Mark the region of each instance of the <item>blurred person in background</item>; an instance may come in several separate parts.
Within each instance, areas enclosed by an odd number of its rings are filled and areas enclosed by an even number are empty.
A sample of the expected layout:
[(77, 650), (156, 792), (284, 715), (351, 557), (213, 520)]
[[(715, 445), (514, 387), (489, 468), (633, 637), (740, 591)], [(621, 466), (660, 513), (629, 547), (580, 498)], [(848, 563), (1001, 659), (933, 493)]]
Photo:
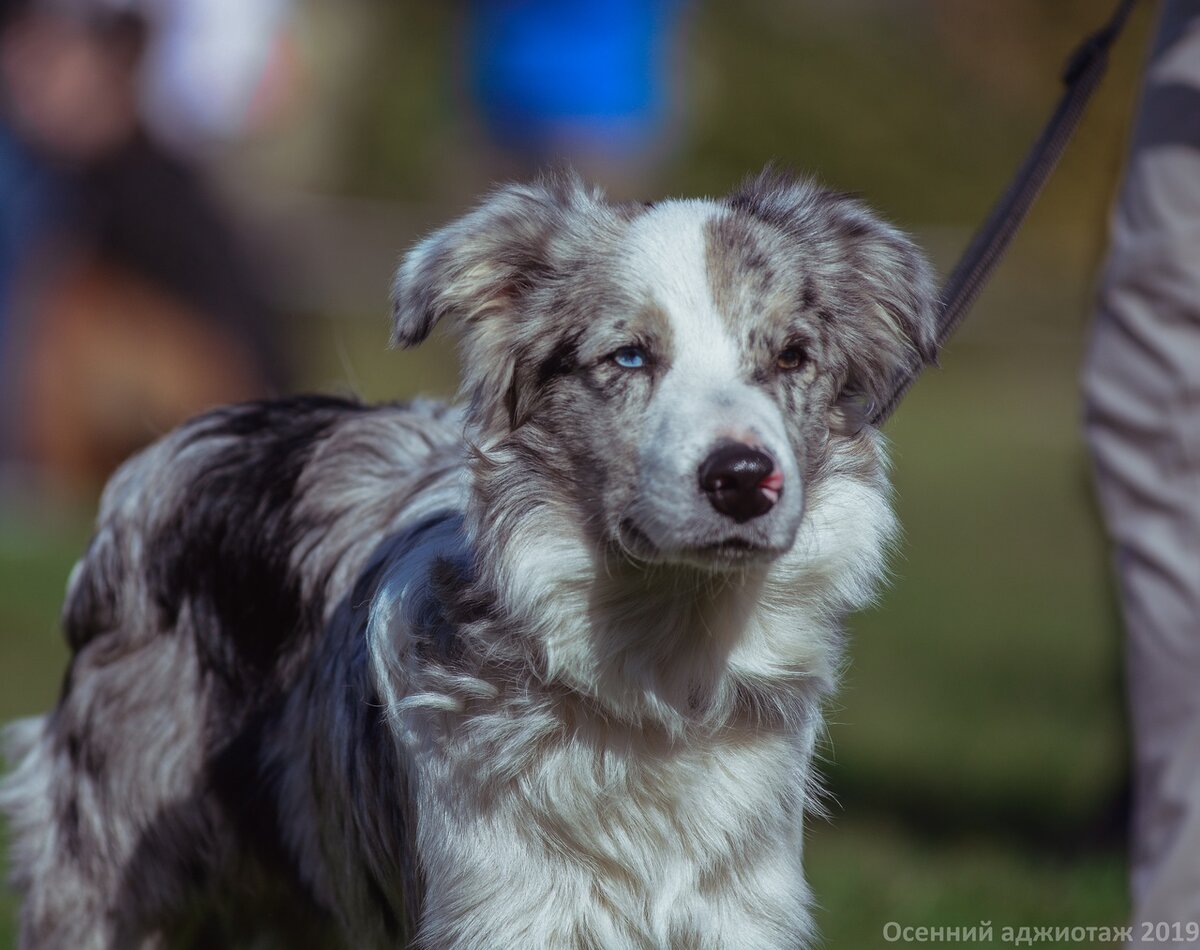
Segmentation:
[[(0, 355), (0, 461), (9, 473), (31, 474), (39, 486), (93, 487), (128, 454), (189, 416), (214, 404), (278, 391), (286, 377), (273, 332), (274, 315), (258, 268), (187, 154), (206, 135), (232, 134), (256, 101), (246, 76), (262, 76), (266, 63), (239, 71), (219, 35), (198, 30), (199, 51), (180, 41), (178, 30), (203, 19), (198, 9), (221, 6), (220, 0), (136, 4), (87, 0), (0, 0)], [(203, 63), (211, 65), (203, 92), (197, 84)], [(223, 34), (239, 35), (237, 20)]]
[(1102, 512), (1116, 548), (1116, 565), (1127, 632), (1127, 672), (1134, 746), (1134, 786), (1131, 884), (1135, 925), (1133, 946), (1200, 942), (1189, 939), (1187, 928), (1200, 924), (1200, 0), (1168, 0), (1148, 67), (1124, 180), (1115, 212), (1084, 379), (1087, 429)]

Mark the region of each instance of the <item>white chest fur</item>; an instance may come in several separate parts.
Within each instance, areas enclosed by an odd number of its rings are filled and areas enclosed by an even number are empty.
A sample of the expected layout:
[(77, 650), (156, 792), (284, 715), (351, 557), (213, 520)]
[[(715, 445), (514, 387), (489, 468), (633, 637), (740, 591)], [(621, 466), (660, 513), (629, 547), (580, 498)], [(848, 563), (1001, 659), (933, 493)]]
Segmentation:
[(427, 872), (423, 935), (431, 947), (763, 948), (800, 946), (809, 930), (806, 889), (801, 871), (802, 817), (813, 728), (798, 737), (728, 729), (716, 736), (669, 741), (576, 715), (549, 729), (554, 714), (545, 705), (472, 718), (437, 714), (443, 728), (422, 764), (418, 785), (420, 842)]

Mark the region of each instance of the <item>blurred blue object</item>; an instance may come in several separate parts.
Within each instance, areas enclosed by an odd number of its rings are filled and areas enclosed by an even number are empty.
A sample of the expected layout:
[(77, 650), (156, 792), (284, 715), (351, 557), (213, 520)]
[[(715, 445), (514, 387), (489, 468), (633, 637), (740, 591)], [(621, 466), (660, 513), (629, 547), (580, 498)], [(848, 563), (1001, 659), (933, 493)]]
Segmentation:
[(527, 154), (536, 159), (570, 157), (559, 152), (583, 149), (618, 158), (637, 152), (650, 145), (668, 110), (667, 47), (681, 0), (472, 0), (468, 36), (472, 91), (491, 136), (501, 145)]
[(21, 270), (31, 252), (46, 234), (55, 211), (56, 177), (16, 137), (0, 116), (0, 461), (13, 451), (13, 421), (10, 416), (18, 402), (12, 390), (17, 375), (10, 363), (17, 333), (13, 302)]
[(35, 242), (49, 213), (51, 189), (51, 177), (44, 167), (13, 134), (5, 122), (0, 117), (0, 347), (2, 347), (12, 291), (18, 268), (26, 252)]

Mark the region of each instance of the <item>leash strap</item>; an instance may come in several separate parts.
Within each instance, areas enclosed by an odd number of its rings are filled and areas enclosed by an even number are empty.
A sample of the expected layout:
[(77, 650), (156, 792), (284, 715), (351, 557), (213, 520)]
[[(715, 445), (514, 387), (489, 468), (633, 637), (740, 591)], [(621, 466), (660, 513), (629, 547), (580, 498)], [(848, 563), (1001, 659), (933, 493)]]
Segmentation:
[[(1103, 27), (1086, 38), (1070, 57), (1062, 75), (1066, 89), (1055, 110), (1012, 181), (972, 239), (942, 289), (937, 325), (937, 347), (939, 351), (967, 314), (984, 285), (1001, 259), (1040, 191), (1061, 157), (1107, 67), (1109, 49), (1123, 28), (1137, 0), (1121, 0), (1112, 17)], [(876, 410), (871, 421), (877, 427), (885, 422), (920, 374), (923, 364), (917, 363), (906, 368), (899, 376), (888, 399)]]

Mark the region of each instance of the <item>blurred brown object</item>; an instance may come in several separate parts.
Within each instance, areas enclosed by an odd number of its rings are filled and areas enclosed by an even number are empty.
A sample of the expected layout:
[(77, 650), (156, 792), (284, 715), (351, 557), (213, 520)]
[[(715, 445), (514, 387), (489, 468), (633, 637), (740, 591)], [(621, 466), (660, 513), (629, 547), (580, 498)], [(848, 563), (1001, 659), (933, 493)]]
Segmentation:
[(119, 265), (86, 262), (65, 270), (38, 298), (25, 351), (23, 403), (27, 408), (23, 437), (31, 463), (53, 474), (68, 488), (85, 488), (98, 483), (132, 452), (194, 414), (218, 404), (262, 394), (263, 383), (251, 356), (239, 339)]

